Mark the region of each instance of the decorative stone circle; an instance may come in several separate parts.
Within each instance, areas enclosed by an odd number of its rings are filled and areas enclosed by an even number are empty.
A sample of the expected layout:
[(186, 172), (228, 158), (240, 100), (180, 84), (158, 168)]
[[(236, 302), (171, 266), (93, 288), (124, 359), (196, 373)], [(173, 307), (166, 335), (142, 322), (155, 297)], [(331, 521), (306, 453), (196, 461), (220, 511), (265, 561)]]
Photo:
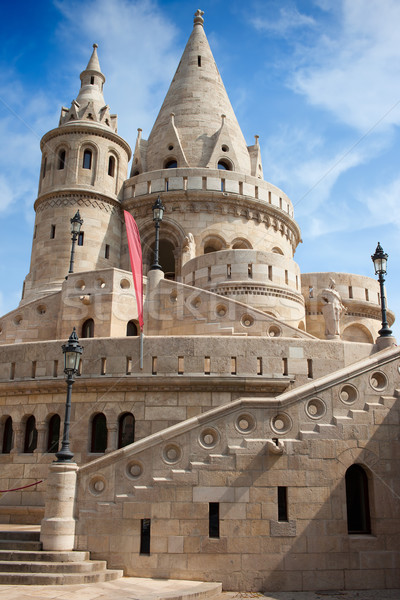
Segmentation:
[(175, 148), (174, 147), (173, 144), (169, 144), (168, 146), (168, 150), (171, 151)]
[(254, 319), (251, 315), (247, 314), (244, 314), (241, 318), (241, 324), (245, 327), (251, 327), (254, 323)]
[(103, 476), (97, 475), (93, 477), (92, 478), (89, 483), (89, 490), (93, 495), (97, 496), (101, 494), (105, 491), (106, 487), (106, 480)]
[(267, 332), (270, 337), (279, 337), (282, 335), (282, 331), (279, 326), (275, 325), (272, 325), (268, 328), (268, 332)]
[(256, 420), (253, 415), (248, 413), (244, 413), (239, 415), (236, 419), (235, 423), (235, 427), (239, 433), (246, 435), (250, 433), (255, 430), (256, 424)]
[(381, 391), (385, 390), (388, 384), (388, 381), (386, 376), (383, 372), (379, 371), (375, 371), (370, 377), (370, 384), (373, 389), (380, 392)]
[(220, 440), (220, 435), (218, 431), (212, 427), (208, 427), (203, 430), (200, 434), (199, 439), (199, 444), (203, 447), (208, 449), (213, 448), (217, 445)]
[(177, 301), (177, 293), (175, 289), (174, 291), (172, 291), (169, 297), (171, 303), (176, 303)]
[(142, 474), (143, 472), (143, 466), (139, 461), (135, 460), (129, 462), (126, 467), (126, 474), (128, 478), (137, 480)]
[(350, 384), (346, 384), (341, 387), (341, 388), (339, 392), (339, 397), (342, 402), (346, 404), (353, 404), (358, 398), (358, 391), (356, 387)]
[(84, 291), (86, 287), (85, 281), (83, 280), (78, 280), (75, 285), (76, 289), (82, 291)]
[(201, 298), (199, 297), (195, 297), (191, 302), (191, 306), (196, 309), (198, 309), (200, 307), (201, 303)]
[(227, 312), (227, 308), (226, 306), (221, 304), (217, 306), (216, 311), (217, 316), (222, 317), (224, 317), (225, 316)]
[(323, 400), (317, 398), (313, 398), (306, 403), (305, 407), (305, 411), (308, 417), (312, 419), (320, 419), (325, 415), (326, 411), (326, 406)]
[(280, 413), (272, 417), (270, 424), (273, 431), (278, 434), (284, 434), (288, 432), (292, 427), (292, 422), (290, 416), (285, 413)]
[(122, 280), (121, 278), (120, 285), (121, 289), (129, 289), (131, 287), (130, 283), (128, 279), (123, 278)]
[(162, 453), (162, 457), (164, 461), (168, 464), (174, 464), (178, 462), (181, 458), (182, 452), (180, 446), (174, 443), (170, 443), (165, 446)]
[(102, 278), (98, 278), (96, 281), (96, 287), (100, 289), (104, 289), (106, 285), (105, 280)]
[(227, 152), (229, 151), (229, 147), (225, 144), (221, 146), (221, 148), (223, 152)]
[(42, 305), (38, 305), (36, 309), (38, 314), (41, 315), (45, 314), (47, 309), (47, 307), (45, 305), (41, 304)]
[(14, 319), (14, 324), (18, 326), (20, 325), (23, 319), (22, 315), (16, 315)]

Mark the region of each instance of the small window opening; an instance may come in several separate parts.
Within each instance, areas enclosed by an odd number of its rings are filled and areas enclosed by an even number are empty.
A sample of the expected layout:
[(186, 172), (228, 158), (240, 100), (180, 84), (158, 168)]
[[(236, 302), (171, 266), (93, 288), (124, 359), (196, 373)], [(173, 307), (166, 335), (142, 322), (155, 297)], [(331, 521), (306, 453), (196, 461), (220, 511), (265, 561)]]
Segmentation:
[(107, 424), (105, 415), (103, 413), (99, 413), (94, 416), (92, 421), (91, 442), (91, 453), (104, 453), (107, 447)]
[(288, 285), (288, 270), (285, 270), (285, 284)]
[(47, 157), (45, 157), (43, 161), (42, 174), (42, 180), (45, 177), (47, 169)]
[(313, 378), (313, 360), (311, 359), (307, 359), (308, 377), (309, 378)]
[(309, 298), (313, 298), (314, 296), (314, 290), (312, 286), (309, 286)]
[(127, 375), (131, 375), (132, 371), (132, 358), (130, 357), (126, 357), (126, 373)]
[(106, 357), (101, 357), (101, 375), (105, 375), (106, 373)]
[(282, 199), (280, 196), (279, 201), (279, 208), (282, 209)]
[(82, 330), (81, 337), (84, 338), (90, 338), (94, 337), (94, 323), (93, 319), (90, 318), (85, 321), (82, 325)]
[(232, 272), (231, 271), (231, 264), (228, 264), (227, 267), (227, 278), (230, 279), (231, 277)]
[(164, 167), (164, 169), (168, 169), (177, 168), (177, 161), (174, 159), (172, 160), (167, 161)]
[(118, 448), (121, 448), (133, 443), (134, 443), (135, 425), (135, 419), (132, 413), (124, 413), (119, 417), (118, 426)]
[(93, 85), (95, 80), (94, 76), (91, 76), (90, 84)]
[(232, 168), (230, 164), (225, 160), (220, 160), (217, 165), (217, 168), (220, 170), (228, 170), (228, 171), (232, 170)]
[(365, 289), (365, 300), (368, 301), (369, 301), (369, 291), (366, 287)]
[(283, 375), (286, 376), (288, 375), (288, 360), (287, 358), (283, 358), (282, 361), (283, 371)]
[(140, 543), (140, 554), (149, 555), (150, 553), (150, 541), (151, 523), (151, 519), (147, 518), (141, 520)]
[(257, 375), (262, 375), (263, 373), (262, 357), (257, 357)]
[(54, 224), (51, 225), (50, 239), (54, 239), (55, 237), (56, 225)]
[(78, 246), (83, 246), (84, 244), (84, 232), (80, 231), (78, 235), (78, 239), (77, 242)]
[(36, 361), (32, 361), (31, 372), (31, 377), (34, 379), (36, 376), (36, 371), (37, 363)]
[(6, 420), (4, 424), (3, 436), (2, 449), (2, 453), (4, 454), (8, 454), (11, 452), (12, 446), (13, 433), (12, 420), (11, 416), (9, 416)]
[(278, 521), (288, 521), (288, 515), (287, 494), (287, 486), (278, 486)]
[(183, 356), (179, 356), (178, 359), (178, 374), (180, 375), (184, 374), (184, 358)]
[(271, 204), (272, 202), (272, 198), (271, 191), (268, 191), (268, 203)]
[(209, 502), (209, 538), (220, 538), (219, 507), (219, 502)]
[(205, 357), (204, 360), (204, 374), (206, 375), (210, 375), (211, 369), (211, 361), (210, 357)]
[(258, 186), (255, 186), (255, 198), (258, 199), (259, 195), (259, 190)]
[(12, 362), (10, 366), (10, 375), (9, 379), (12, 380), (14, 380), (15, 376), (15, 367), (16, 363), (14, 362)]
[(206, 190), (207, 188), (207, 179), (206, 177), (202, 177), (202, 190)]
[(105, 259), (109, 259), (110, 251), (110, 246), (111, 245), (107, 244), (105, 246)]
[(53, 377), (57, 377), (58, 373), (58, 360), (54, 360), (53, 363)]
[(33, 239), (36, 239), (37, 233), (37, 225), (35, 225), (34, 230), (34, 234)]
[(296, 290), (298, 290), (298, 277), (296, 274)]
[(252, 264), (248, 264), (248, 278), (253, 278), (253, 266)]
[(51, 418), (49, 422), (48, 429), (47, 452), (52, 453), (56, 453), (59, 447), (60, 427), (60, 418), (58, 414), (54, 414)]
[(268, 279), (272, 281), (273, 277), (273, 275), (272, 266), (268, 266)]
[(129, 336), (137, 336), (138, 334), (138, 329), (136, 323), (132, 320), (130, 320), (127, 324), (126, 335)]
[(197, 58), (198, 66), (199, 67), (201, 67), (201, 57), (199, 54)]
[(225, 179), (221, 179), (221, 192), (224, 192), (225, 190)]
[(348, 532), (350, 534), (370, 534), (371, 530), (368, 485), (368, 478), (363, 468), (359, 464), (354, 464), (347, 469), (345, 477)]
[(66, 152), (65, 150), (61, 150), (58, 155), (58, 162), (57, 166), (58, 170), (63, 170), (65, 167)]
[(208, 270), (208, 281), (211, 281), (211, 268), (209, 265)]
[(25, 433), (24, 448), (24, 453), (33, 453), (37, 446), (37, 437), (38, 433), (36, 427), (36, 423), (35, 418), (32, 414), (26, 421)]
[(108, 168), (108, 175), (112, 177), (114, 177), (115, 171), (115, 158), (112, 156), (109, 157)]
[(348, 288), (349, 298), (352, 299), (353, 297), (353, 290), (352, 286), (349, 286)]
[(86, 150), (84, 151), (83, 160), (83, 168), (86, 169), (90, 170), (92, 165), (92, 153), (90, 150)]
[(236, 375), (237, 373), (237, 358), (235, 357), (231, 357), (231, 375)]
[(152, 358), (152, 375), (156, 375), (157, 373), (157, 358), (158, 357), (154, 356)]

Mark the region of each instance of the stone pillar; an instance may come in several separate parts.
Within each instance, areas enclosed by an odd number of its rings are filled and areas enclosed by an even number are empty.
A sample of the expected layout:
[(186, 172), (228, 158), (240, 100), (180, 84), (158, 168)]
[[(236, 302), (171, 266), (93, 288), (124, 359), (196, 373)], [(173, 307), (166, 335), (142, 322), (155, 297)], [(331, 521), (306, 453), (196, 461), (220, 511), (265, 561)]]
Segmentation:
[(34, 454), (41, 453), (45, 453), (47, 450), (47, 437), (48, 427), (47, 423), (43, 422), (45, 423), (38, 423), (36, 427), (37, 429), (38, 434), (37, 441), (37, 446), (35, 450), (34, 449)]
[(61, 462), (55, 462), (50, 466), (49, 470), (45, 500), (45, 516), (41, 523), (41, 534), (40, 538), (43, 546), (43, 550), (69, 551), (74, 549), (75, 541), (75, 529), (74, 508), (76, 492), (76, 483), (78, 467), (75, 463)]
[(114, 423), (108, 423), (107, 425), (108, 433), (108, 437), (107, 448), (105, 452), (105, 453), (109, 453), (112, 452), (117, 449), (118, 441), (118, 423), (112, 422)]
[(24, 448), (24, 444), (25, 426), (21, 423), (13, 423), (13, 446), (11, 450), (10, 454), (15, 454), (22, 453)]

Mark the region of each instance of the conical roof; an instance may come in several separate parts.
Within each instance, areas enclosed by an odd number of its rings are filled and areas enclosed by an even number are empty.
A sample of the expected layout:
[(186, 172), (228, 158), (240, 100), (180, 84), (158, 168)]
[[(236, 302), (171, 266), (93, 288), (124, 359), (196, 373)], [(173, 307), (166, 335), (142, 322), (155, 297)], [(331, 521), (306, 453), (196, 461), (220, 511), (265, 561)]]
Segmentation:
[(230, 163), (233, 170), (246, 174), (252, 174), (248, 149), (230, 102), (206, 37), (203, 26), (202, 11), (198, 10), (195, 15), (193, 30), (148, 140), (146, 163), (146, 170), (150, 171), (163, 168), (168, 157), (177, 159), (179, 166), (217, 168), (219, 157)]

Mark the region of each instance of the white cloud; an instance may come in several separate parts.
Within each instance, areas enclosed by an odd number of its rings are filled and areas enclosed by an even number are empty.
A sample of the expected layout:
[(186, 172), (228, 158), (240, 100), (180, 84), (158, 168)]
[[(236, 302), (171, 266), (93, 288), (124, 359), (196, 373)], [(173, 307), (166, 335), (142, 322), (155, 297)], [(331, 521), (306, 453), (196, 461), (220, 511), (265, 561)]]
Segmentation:
[(300, 13), (295, 6), (285, 6), (280, 8), (278, 18), (274, 20), (267, 17), (258, 15), (249, 20), (258, 31), (265, 31), (269, 33), (273, 33), (284, 36), (295, 29), (306, 27), (314, 27), (316, 23), (313, 17)]
[(396, 0), (342, 0), (340, 31), (335, 28), (334, 35), (325, 33), (317, 38), (314, 43), (302, 49), (301, 61), (307, 60), (308, 65), (300, 68), (293, 74), (292, 85), (297, 92), (305, 95), (310, 103), (331, 111), (339, 122), (343, 122), (364, 132), (373, 127), (384, 128), (400, 123), (400, 45), (398, 39), (398, 25), (400, 21), (400, 3)]

